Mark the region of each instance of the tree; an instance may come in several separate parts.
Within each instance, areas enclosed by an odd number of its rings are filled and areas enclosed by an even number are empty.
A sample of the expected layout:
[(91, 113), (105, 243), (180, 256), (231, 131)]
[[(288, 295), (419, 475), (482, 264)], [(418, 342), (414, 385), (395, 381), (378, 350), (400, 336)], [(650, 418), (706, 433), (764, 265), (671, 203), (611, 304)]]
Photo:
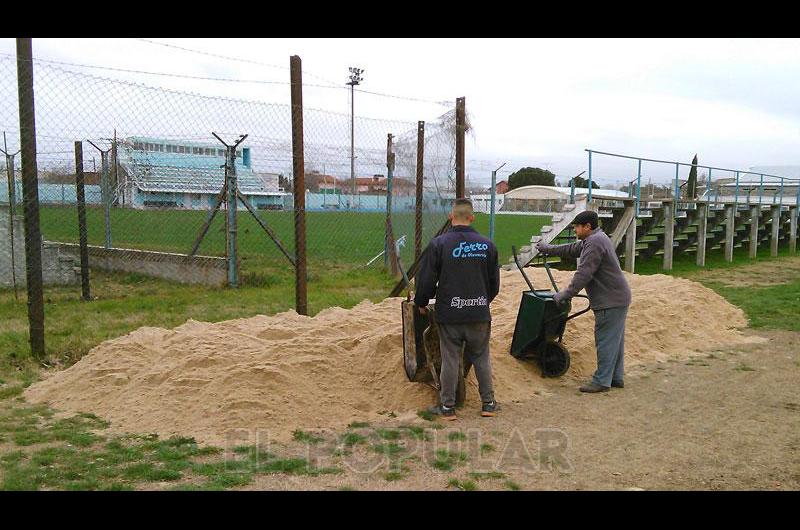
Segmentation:
[(524, 167), (510, 175), (508, 179), (509, 189), (515, 189), (524, 186), (532, 185), (555, 186), (555, 175), (550, 171), (539, 168)]
[[(567, 187), (570, 187), (572, 180), (574, 180), (576, 188), (588, 188), (588, 183), (589, 185), (588, 179), (585, 179), (579, 176), (575, 177), (567, 183)], [(597, 181), (592, 181), (591, 186), (592, 189), (598, 189), (601, 187), (595, 182)]]
[(688, 179), (686, 186), (686, 198), (691, 199), (696, 199), (697, 183), (697, 167), (698, 159), (695, 153), (690, 171)]

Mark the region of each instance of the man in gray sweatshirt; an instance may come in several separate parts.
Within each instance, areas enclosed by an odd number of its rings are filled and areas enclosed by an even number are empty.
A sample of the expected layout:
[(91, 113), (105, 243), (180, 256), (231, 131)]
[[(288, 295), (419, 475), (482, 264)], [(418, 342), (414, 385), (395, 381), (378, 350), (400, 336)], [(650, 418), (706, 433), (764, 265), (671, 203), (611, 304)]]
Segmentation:
[(578, 241), (572, 244), (556, 245), (538, 243), (536, 247), (540, 254), (574, 258), (579, 258), (578, 266), (569, 286), (554, 295), (554, 300), (558, 303), (573, 297), (585, 287), (595, 318), (595, 342), (597, 353), (597, 368), (590, 383), (580, 387), (581, 392), (606, 392), (611, 387), (624, 388), (624, 338), (625, 322), (631, 299), (631, 290), (623, 274), (611, 239), (598, 227), (599, 221), (597, 213), (593, 211), (583, 211), (576, 216), (573, 223)]

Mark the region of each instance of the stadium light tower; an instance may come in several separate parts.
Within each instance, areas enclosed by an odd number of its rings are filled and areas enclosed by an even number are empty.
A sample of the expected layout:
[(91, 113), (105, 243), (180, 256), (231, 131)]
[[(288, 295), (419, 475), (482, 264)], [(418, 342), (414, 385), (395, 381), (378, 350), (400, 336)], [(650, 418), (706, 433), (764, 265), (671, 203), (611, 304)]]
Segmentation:
[(347, 85), (351, 86), (351, 165), (351, 173), (353, 200), (354, 200), (357, 193), (356, 179), (354, 172), (354, 91), (354, 87), (360, 84), (363, 79), (362, 75), (365, 70), (354, 67), (349, 67), (350, 75), (350, 80)]

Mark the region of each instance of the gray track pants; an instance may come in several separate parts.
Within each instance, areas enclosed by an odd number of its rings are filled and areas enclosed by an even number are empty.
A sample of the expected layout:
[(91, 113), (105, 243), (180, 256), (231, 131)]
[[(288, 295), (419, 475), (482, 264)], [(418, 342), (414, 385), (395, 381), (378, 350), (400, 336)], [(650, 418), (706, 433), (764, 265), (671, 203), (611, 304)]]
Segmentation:
[(440, 394), (441, 404), (447, 407), (455, 407), (455, 397), (458, 381), (458, 370), (462, 343), (465, 343), (464, 358), (466, 364), (465, 371), (469, 365), (474, 367), (479, 386), (479, 393), (483, 402), (492, 402), (494, 399), (489, 348), (489, 343), (491, 328), (491, 322), (482, 322), (463, 324), (438, 324), (442, 365), (440, 377), (441, 387)]
[(611, 385), (612, 380), (616, 382), (624, 382), (624, 340), (625, 322), (628, 310), (628, 306), (598, 310), (594, 311), (595, 321), (595, 341), (597, 353), (597, 369), (593, 376), (592, 380), (595, 384), (607, 387)]

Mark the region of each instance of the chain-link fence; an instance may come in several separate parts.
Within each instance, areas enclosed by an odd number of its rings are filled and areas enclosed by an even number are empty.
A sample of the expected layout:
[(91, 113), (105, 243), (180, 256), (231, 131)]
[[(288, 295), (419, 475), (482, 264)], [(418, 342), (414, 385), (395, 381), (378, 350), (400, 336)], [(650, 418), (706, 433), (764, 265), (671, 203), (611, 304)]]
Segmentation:
[[(287, 254), (293, 254), (291, 117), (289, 105), (229, 99), (180, 92), (73, 71), (57, 65), (34, 61), (37, 142), (42, 233), (45, 241), (78, 244), (74, 141), (82, 141), (89, 245), (106, 249), (128, 249), (189, 255), (206, 221), (211, 217), (225, 179), (225, 146), (212, 132), (229, 144), (245, 133), (234, 163), (240, 197), (239, 245), (242, 275), (254, 279), (263, 271), (292, 265), (279, 248), (265, 236), (261, 223), (270, 227)], [(358, 118), (352, 120), (355, 140), (353, 174), (350, 160), (351, 116), (304, 108), (307, 231), (309, 267), (337, 268), (364, 265), (384, 248), (383, 222), (387, 201), (386, 135), (394, 133), (401, 156), (394, 182), (393, 212), (400, 239), (405, 235), (413, 251), (413, 217), (416, 195), (416, 123)], [(423, 184), (426, 219), (423, 232), (425, 239), (440, 226), (447, 198), (454, 195), (453, 145), (441, 123), (433, 121), (426, 130)], [(1, 121), (14, 150), (19, 146), (15, 58), (0, 56)], [(226, 256), (224, 215), (217, 215), (194, 253), (201, 256)], [(119, 254), (119, 260), (136, 261), (139, 253)]]
[[(43, 285), (82, 285), (82, 261), (93, 270), (141, 274), (177, 282), (219, 285), (267, 285), (276, 277), (291, 277), (297, 263), (294, 159), (292, 106), (287, 89), (285, 101), (271, 102), (225, 97), (224, 86), (201, 94), (118, 78), (108, 72), (90, 73), (58, 62), (0, 54), (0, 129), (3, 133), (5, 186), (0, 187), (0, 277), (3, 287), (24, 288), (30, 268), (41, 268)], [(305, 251), (309, 279), (379, 267), (395, 268), (395, 252), (404, 268), (409, 268), (433, 236), (443, 227), (457, 187), (456, 109), (414, 117), (421, 121), (375, 119), (307, 107), (302, 109), (303, 128)], [(30, 180), (23, 175), (22, 151), (27, 108), (35, 108), (35, 165), (29, 160)], [(26, 237), (41, 237), (41, 257), (26, 255)], [(25, 232), (24, 215), (36, 216), (41, 236)], [(30, 65), (31, 88), (20, 84), (18, 64)], [(37, 188), (38, 209), (22, 200), (34, 196), (32, 188), (23, 193), (26, 181)], [(82, 250), (82, 229), (87, 245)]]

